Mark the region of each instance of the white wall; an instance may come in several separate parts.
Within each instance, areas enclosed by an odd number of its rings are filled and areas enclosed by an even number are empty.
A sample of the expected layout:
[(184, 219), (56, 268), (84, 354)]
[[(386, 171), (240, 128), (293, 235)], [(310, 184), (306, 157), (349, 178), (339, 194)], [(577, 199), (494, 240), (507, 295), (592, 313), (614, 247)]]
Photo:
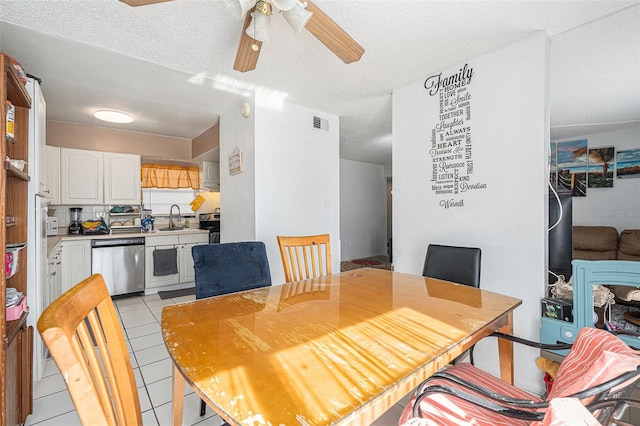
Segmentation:
[[(244, 241), (250, 241), (255, 240), (256, 230), (255, 179), (255, 112), (244, 118), (240, 112), (240, 103), (222, 114), (220, 118), (220, 176), (221, 242)], [(229, 175), (228, 157), (237, 147), (242, 153), (244, 171), (233, 176)], [(251, 106), (253, 112), (254, 101), (252, 97), (246, 100)]]
[(387, 228), (387, 186), (384, 166), (375, 164), (346, 160), (340, 160), (340, 228), (342, 251), (342, 260), (351, 260), (366, 257), (386, 254)]
[[(221, 242), (256, 240), (262, 241), (266, 244), (273, 284), (285, 282), (276, 236), (281, 235), (308, 235), (329, 233), (331, 237), (332, 267), (335, 272), (339, 272), (340, 252), (339, 143), (339, 120), (337, 116), (286, 102), (275, 105), (262, 95), (256, 94), (249, 118), (241, 117), (239, 106), (222, 115), (220, 120), (221, 210)], [(227, 158), (236, 145), (242, 150), (244, 165), (243, 173), (229, 177)], [(328, 120), (329, 126), (328, 131), (313, 128), (313, 115)]]
[[(640, 229), (640, 178), (628, 178), (622, 179), (614, 178), (613, 188), (587, 188), (587, 195), (583, 197), (573, 197), (572, 203), (573, 217), (573, 224), (585, 226), (612, 226), (617, 228), (620, 233), (625, 229)], [(557, 142), (586, 139), (589, 148), (609, 147), (614, 146), (616, 151), (628, 149), (640, 149), (640, 127), (631, 128), (604, 133), (591, 134), (572, 138), (555, 140), (552, 142)]]
[[(430, 96), (425, 88), (425, 79), (436, 72), (427, 74), (424, 78), (393, 91), (393, 196), (394, 264), (397, 271), (421, 274), (426, 248), (429, 243), (480, 247), (482, 251), (481, 288), (522, 299), (523, 304), (514, 311), (514, 331), (517, 336), (538, 340), (540, 324), (540, 299), (543, 295), (545, 285), (547, 177), (546, 161), (548, 149), (548, 40), (544, 33), (537, 34), (467, 61), (474, 73), (468, 89), (471, 94), (471, 121), (464, 117), (471, 127), (474, 170), (471, 183), (486, 184), (486, 188), (448, 195), (437, 194), (432, 189), (432, 163), (428, 151), (431, 146), (432, 131), (439, 122), (439, 96)], [(536, 351), (518, 345), (515, 349), (515, 385), (534, 391), (542, 392), (542, 377), (535, 365)], [(476, 347), (476, 364), (481, 368), (498, 375), (497, 345), (494, 339), (485, 339)], [(451, 200), (464, 202), (464, 207), (443, 208), (439, 202)], [(443, 78), (456, 74), (466, 63), (442, 71)]]

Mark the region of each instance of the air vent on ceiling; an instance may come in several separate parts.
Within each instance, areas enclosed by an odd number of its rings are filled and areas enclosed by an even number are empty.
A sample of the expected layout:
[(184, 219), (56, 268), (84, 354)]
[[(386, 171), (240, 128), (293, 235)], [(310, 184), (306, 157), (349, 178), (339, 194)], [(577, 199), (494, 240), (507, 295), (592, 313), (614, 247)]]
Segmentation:
[(313, 128), (328, 131), (329, 128), (329, 124), (328, 120), (320, 118), (321, 117), (314, 116), (313, 119)]

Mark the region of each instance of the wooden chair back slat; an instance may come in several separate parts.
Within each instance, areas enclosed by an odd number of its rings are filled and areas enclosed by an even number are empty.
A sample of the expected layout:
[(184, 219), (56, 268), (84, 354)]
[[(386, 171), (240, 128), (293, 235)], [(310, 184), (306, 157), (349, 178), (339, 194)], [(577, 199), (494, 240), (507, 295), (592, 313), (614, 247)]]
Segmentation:
[(330, 234), (322, 234), (321, 235), (305, 236), (277, 236), (285, 275), (285, 280), (287, 283), (306, 279), (315, 278), (327, 275), (331, 275), (332, 271), (331, 266)]
[(137, 390), (130, 359), (121, 326), (114, 306), (102, 276), (98, 274), (94, 274), (59, 297), (44, 311), (38, 321), (38, 329), (50, 353), (64, 378), (82, 424), (103, 425), (141, 425), (142, 421)]
[[(83, 352), (82, 356), (86, 363), (82, 365), (86, 375), (92, 379), (94, 388), (104, 412), (108, 418), (114, 418), (115, 416), (112, 408), (109, 394), (105, 379), (103, 374), (98, 355), (96, 352), (90, 330), (95, 330), (92, 323), (90, 328), (84, 320), (79, 326), (76, 335), (79, 340)], [(95, 312), (91, 311), (88, 315), (87, 319), (91, 322), (91, 317), (95, 318)], [(94, 333), (99, 336), (99, 332)]]

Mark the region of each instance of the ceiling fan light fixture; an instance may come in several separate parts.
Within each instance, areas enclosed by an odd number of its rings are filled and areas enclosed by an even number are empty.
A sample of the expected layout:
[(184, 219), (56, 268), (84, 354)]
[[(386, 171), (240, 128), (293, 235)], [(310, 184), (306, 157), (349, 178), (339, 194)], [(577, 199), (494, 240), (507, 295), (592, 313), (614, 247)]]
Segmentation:
[(252, 38), (261, 42), (269, 41), (270, 37), (270, 31), (269, 33), (270, 25), (271, 15), (267, 15), (263, 13), (257, 11), (253, 13), (252, 19), (250, 24), (245, 31), (248, 36)]
[(268, 1), (264, 0), (259, 0), (256, 4), (255, 6), (257, 11), (261, 12), (262, 14), (270, 16), (272, 13), (272, 7), (270, 3)]
[(94, 117), (95, 117), (103, 121), (114, 123), (130, 123), (134, 121), (133, 118), (130, 114), (124, 112), (113, 110), (99, 110), (94, 113)]
[(298, 0), (271, 0), (274, 6), (280, 10), (283, 11), (288, 11), (295, 7), (298, 2)]
[(299, 34), (303, 30), (310, 19), (312, 17), (313, 13), (307, 10), (300, 2), (296, 1), (296, 3), (292, 9), (282, 12), (282, 15), (292, 28), (295, 34)]
[(250, 9), (256, 5), (256, 0), (225, 0), (225, 5), (228, 11), (234, 19), (240, 20), (245, 17), (247, 13)]

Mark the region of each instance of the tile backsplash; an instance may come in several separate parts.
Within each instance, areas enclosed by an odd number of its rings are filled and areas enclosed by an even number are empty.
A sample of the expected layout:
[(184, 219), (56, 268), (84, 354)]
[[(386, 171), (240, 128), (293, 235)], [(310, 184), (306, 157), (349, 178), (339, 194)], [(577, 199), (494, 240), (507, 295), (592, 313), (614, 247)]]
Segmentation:
[(108, 207), (104, 205), (85, 205), (81, 206), (61, 205), (51, 205), (49, 209), (55, 209), (55, 214), (54, 216), (58, 218), (58, 227), (68, 227), (71, 219), (71, 214), (69, 209), (72, 207), (78, 207), (82, 208), (80, 219), (84, 221), (94, 219), (98, 219), (100, 214), (102, 213), (106, 215), (108, 211)]
[[(102, 205), (84, 205), (80, 206), (72, 205), (50, 205), (49, 210), (55, 210), (54, 216), (58, 218), (59, 234), (65, 234), (70, 222), (71, 218), (70, 208), (74, 208), (78, 207), (82, 208), (80, 219), (83, 221), (96, 220), (102, 217), (107, 221), (107, 225), (109, 225), (109, 208), (112, 206)], [(190, 227), (194, 228), (198, 226), (197, 219), (197, 215), (193, 212), (189, 210), (186, 214), (182, 213), (180, 225), (184, 226), (185, 217), (190, 217)], [(156, 227), (161, 227), (168, 226), (168, 216), (164, 215), (154, 217), (155, 221)]]

